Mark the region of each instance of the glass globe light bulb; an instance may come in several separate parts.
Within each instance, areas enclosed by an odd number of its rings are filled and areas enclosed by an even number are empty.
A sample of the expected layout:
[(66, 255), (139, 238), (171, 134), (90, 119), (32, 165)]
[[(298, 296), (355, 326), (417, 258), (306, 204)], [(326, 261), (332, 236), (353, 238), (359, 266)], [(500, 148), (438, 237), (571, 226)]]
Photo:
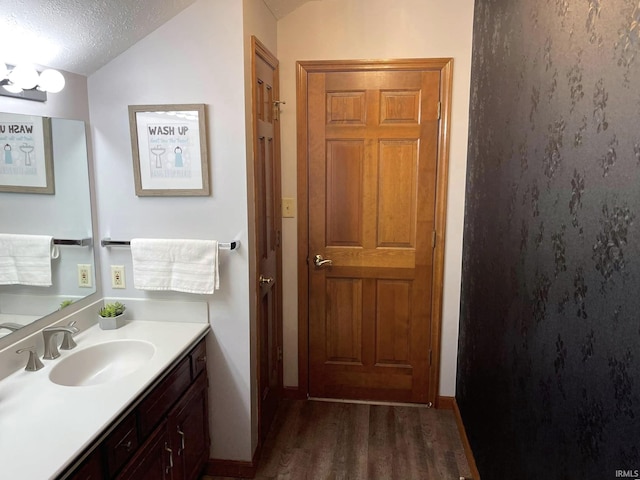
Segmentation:
[(25, 90), (28, 90), (33, 88), (37, 85), (39, 78), (38, 74), (34, 67), (26, 64), (22, 64), (15, 67), (10, 73), (8, 78), (12, 83)]
[(3, 85), (3, 88), (7, 91), (11, 93), (20, 93), (24, 90), (18, 86), (10, 83), (11, 84)]
[(64, 88), (65, 84), (65, 80), (63, 75), (59, 71), (52, 69), (46, 69), (40, 74), (39, 81), (39, 85), (41, 90), (52, 93), (58, 93)]

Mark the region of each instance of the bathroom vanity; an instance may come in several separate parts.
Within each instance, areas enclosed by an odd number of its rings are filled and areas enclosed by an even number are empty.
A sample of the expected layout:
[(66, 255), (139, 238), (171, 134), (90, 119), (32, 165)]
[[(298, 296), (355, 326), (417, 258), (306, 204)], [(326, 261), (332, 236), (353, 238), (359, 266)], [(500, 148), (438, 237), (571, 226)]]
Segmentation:
[[(0, 477), (16, 480), (51, 479), (123, 479), (186, 480), (197, 479), (209, 455), (209, 438), (205, 336), (209, 331), (209, 323), (135, 320), (116, 330), (104, 331), (93, 325), (75, 335), (76, 348), (60, 352), (60, 358), (43, 361), (45, 367), (32, 373), (21, 369), (0, 380), (0, 450), (1, 454)], [(106, 362), (108, 369), (99, 363)]]
[(59, 478), (74, 480), (118, 479), (191, 480), (197, 479), (208, 457), (209, 449), (206, 355), (204, 340), (202, 340), (182, 357), (157, 384), (142, 395), (128, 411), (124, 413), (111, 426), (102, 438), (89, 447), (86, 457), (79, 466), (72, 465), (69, 472)]

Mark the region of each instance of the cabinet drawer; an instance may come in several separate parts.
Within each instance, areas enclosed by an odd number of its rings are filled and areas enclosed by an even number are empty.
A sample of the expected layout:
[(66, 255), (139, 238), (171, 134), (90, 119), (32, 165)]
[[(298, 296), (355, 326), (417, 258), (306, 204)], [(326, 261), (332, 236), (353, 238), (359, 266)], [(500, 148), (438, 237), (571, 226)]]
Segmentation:
[(150, 434), (154, 427), (164, 416), (171, 407), (180, 397), (184, 393), (191, 383), (190, 368), (190, 357), (185, 357), (178, 365), (141, 403), (138, 408), (139, 416), (140, 434), (143, 439)]
[(191, 359), (191, 370), (192, 380), (194, 380), (199, 374), (202, 371), (206, 368), (206, 344), (204, 339), (194, 348), (190, 355)]
[(110, 478), (114, 476), (129, 459), (133, 456), (139, 445), (139, 441), (137, 431), (136, 418), (134, 414), (131, 414), (121, 422), (119, 426), (108, 436), (104, 443), (105, 454), (107, 461), (107, 467)]
[(166, 421), (163, 421), (155, 430), (151, 436), (145, 440), (136, 454), (132, 459), (124, 468), (116, 479), (119, 480), (173, 480), (173, 454), (169, 446), (169, 439), (166, 430)]

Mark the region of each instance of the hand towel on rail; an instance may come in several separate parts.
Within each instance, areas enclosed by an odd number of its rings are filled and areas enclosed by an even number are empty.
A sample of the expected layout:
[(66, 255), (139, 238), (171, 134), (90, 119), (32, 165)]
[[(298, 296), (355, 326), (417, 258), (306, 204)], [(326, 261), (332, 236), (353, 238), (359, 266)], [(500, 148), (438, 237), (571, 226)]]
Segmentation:
[(52, 285), (52, 279), (51, 258), (58, 258), (58, 249), (53, 243), (53, 237), (44, 235), (0, 234), (0, 285), (16, 284), (48, 287)]
[(198, 294), (213, 294), (219, 287), (218, 242), (214, 240), (170, 239), (144, 239), (140, 238), (130, 240), (133, 265), (134, 288), (145, 290), (170, 290)]

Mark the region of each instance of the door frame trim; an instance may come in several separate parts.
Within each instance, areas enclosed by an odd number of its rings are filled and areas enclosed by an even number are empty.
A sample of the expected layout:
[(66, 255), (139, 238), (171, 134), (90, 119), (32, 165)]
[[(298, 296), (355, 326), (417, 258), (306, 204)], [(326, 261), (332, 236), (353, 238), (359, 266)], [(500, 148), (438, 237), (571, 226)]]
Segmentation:
[(310, 61), (297, 61), (296, 66), (297, 80), (296, 84), (297, 100), (296, 111), (297, 139), (297, 167), (298, 253), (298, 388), (300, 396), (309, 397), (309, 265), (308, 260), (309, 226), (308, 209), (309, 205), (308, 174), (308, 121), (306, 110), (308, 99), (308, 75), (312, 73), (384, 70), (395, 71), (436, 70), (440, 72), (441, 85), (440, 90), (441, 114), (438, 132), (435, 221), (436, 239), (433, 255), (431, 332), (432, 361), (429, 370), (429, 384), (428, 401), (435, 406), (439, 391), (441, 352), (441, 334), (444, 279), (444, 261), (450, 140), (453, 62), (453, 58), (434, 58), (429, 59)]

